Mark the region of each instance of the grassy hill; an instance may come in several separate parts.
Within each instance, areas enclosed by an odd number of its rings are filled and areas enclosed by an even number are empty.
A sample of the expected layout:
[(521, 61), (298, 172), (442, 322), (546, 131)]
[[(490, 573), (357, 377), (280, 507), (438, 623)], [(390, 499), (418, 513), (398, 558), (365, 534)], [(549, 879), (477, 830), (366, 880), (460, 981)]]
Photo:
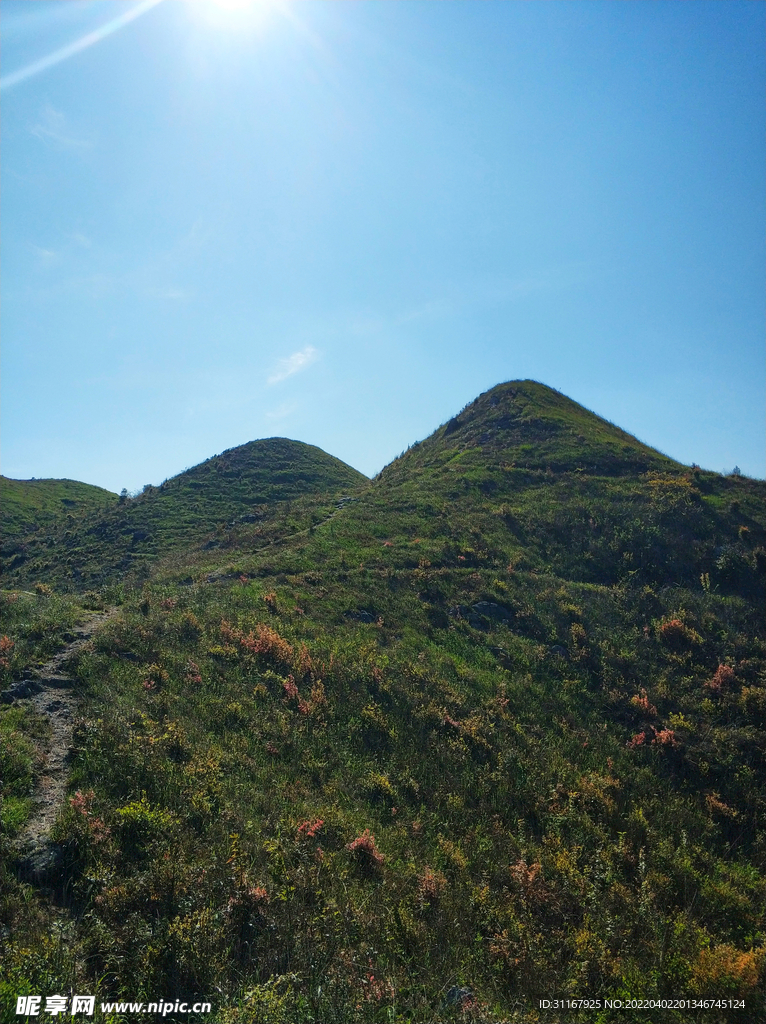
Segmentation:
[(5, 542), (38, 531), (42, 532), (56, 530), (68, 517), (85, 513), (91, 515), (102, 511), (117, 501), (117, 495), (99, 487), (64, 479), (15, 480), (0, 475), (0, 534)]
[(365, 483), (366, 477), (316, 447), (281, 438), (253, 441), (227, 451), (154, 487), (150, 486), (135, 498), (110, 498), (109, 508), (90, 508), (87, 515), (50, 523), (48, 529), (16, 539), (4, 547), (6, 580), (28, 584), (42, 579), (70, 589), (85, 589), (128, 578), (145, 578), (156, 556), (184, 547), (243, 521), (259, 522), (270, 517), (276, 506), (318, 494), (340, 495)]
[[(766, 906), (766, 680), (764, 483), (684, 468), (539, 383), (513, 382), (493, 389), (344, 499), (293, 498), (259, 521), (228, 522), (206, 539), (162, 552), (76, 667), (85, 702), (71, 779), (72, 799), (59, 820), (61, 907), (52, 913), (45, 895), (6, 876), (5, 921), (11, 933), (5, 968), (15, 992), (51, 984), (137, 999), (215, 994), (215, 1020), (226, 1023), (543, 1020), (540, 998), (716, 999), (693, 1014), (700, 1024), (765, 1019)], [(41, 596), (5, 604), (8, 635), (32, 645), (37, 622), (67, 598)], [(686, 1022), (689, 1009), (606, 1009), (566, 1010), (567, 1021)]]

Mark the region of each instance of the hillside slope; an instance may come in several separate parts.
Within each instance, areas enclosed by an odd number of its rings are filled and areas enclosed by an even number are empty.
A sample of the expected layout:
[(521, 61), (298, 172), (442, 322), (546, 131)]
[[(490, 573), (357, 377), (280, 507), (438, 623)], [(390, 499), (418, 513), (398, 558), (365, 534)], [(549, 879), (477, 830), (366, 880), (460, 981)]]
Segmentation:
[(102, 488), (66, 479), (18, 480), (0, 476), (0, 535), (4, 541), (39, 531), (54, 531), (70, 516), (85, 513), (92, 515), (99, 513), (117, 500), (117, 495)]
[[(80, 657), (75, 670), (85, 701), (73, 759), (72, 797), (58, 821), (59, 881), (77, 909), (71, 916), (6, 880), (7, 969), (16, 991), (39, 991), (45, 980), (114, 997), (184, 999), (191, 993), (217, 992), (213, 1018), (221, 1024), (272, 1024), (541, 1021), (540, 998), (620, 998), (627, 1004), (612, 1013), (567, 1008), (567, 1021), (644, 1024), (648, 1012), (627, 1006), (630, 999), (706, 998), (714, 1001), (693, 1011), (698, 1024), (735, 1022), (765, 1018), (766, 942), (766, 632), (763, 621), (766, 522), (764, 482), (719, 476), (676, 464), (540, 384), (513, 382), (492, 390), (343, 500), (298, 498), (254, 522), (243, 520), (158, 557), (138, 589), (124, 588), (120, 613)], [(11, 641), (31, 643), (25, 621), (55, 608), (56, 595), (10, 601), (4, 611)], [(656, 1018), (666, 1024), (687, 1024), (689, 1010), (670, 1006)]]
[(59, 526), (50, 537), (41, 533), (17, 539), (4, 547), (6, 579), (13, 582), (44, 580), (65, 587), (83, 589), (134, 576), (144, 578), (156, 557), (201, 540), (220, 528), (245, 518), (255, 522), (269, 517), (276, 506), (313, 495), (345, 493), (367, 483), (367, 477), (315, 447), (281, 437), (256, 441), (228, 450), (164, 482), (160, 487), (147, 487), (138, 497), (111, 501), (111, 508)]

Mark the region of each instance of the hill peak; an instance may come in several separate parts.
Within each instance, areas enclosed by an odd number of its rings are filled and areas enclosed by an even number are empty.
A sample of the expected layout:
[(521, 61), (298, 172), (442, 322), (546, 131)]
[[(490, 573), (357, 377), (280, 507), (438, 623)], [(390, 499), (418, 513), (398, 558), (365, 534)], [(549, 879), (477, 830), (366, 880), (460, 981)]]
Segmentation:
[(432, 462), (434, 458), (450, 459), (459, 451), (473, 450), (481, 453), (490, 461), (502, 461), (520, 468), (585, 473), (610, 476), (641, 473), (653, 469), (657, 470), (682, 469), (679, 464), (556, 390), (534, 380), (515, 380), (498, 385), (483, 393), (421, 443), (417, 444), (402, 459), (409, 465), (422, 459)]

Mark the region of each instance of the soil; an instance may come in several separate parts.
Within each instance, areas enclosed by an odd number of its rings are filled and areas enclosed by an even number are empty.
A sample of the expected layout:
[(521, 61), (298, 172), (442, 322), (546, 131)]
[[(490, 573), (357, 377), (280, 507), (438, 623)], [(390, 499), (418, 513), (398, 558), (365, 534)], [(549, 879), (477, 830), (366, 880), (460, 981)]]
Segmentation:
[(90, 640), (99, 627), (117, 612), (115, 608), (104, 612), (95, 613), (72, 631), (74, 639), (42, 666), (27, 672), (25, 680), (3, 695), (5, 700), (24, 700), (37, 714), (46, 718), (50, 725), (50, 737), (42, 753), (45, 765), (38, 780), (35, 796), (35, 804), (29, 819), (16, 840), (17, 851), (34, 860), (50, 843), (50, 835), (66, 792), (74, 728), (79, 701), (74, 678), (67, 672), (66, 665)]

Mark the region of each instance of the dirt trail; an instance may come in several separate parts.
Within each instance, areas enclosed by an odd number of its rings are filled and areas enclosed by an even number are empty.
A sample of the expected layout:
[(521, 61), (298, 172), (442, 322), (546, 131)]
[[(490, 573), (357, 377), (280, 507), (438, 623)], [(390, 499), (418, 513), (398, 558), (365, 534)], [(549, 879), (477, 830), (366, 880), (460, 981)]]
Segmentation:
[(1, 696), (5, 702), (25, 701), (38, 714), (47, 717), (51, 727), (50, 739), (44, 751), (45, 765), (37, 783), (34, 806), (30, 818), (18, 836), (15, 844), (19, 852), (33, 855), (49, 843), (51, 831), (65, 795), (69, 771), (68, 763), (79, 699), (74, 690), (74, 680), (64, 666), (88, 642), (99, 627), (117, 612), (115, 608), (107, 611), (93, 614), (82, 624), (71, 631), (75, 638), (41, 667), (28, 670), (23, 680), (15, 684)]

